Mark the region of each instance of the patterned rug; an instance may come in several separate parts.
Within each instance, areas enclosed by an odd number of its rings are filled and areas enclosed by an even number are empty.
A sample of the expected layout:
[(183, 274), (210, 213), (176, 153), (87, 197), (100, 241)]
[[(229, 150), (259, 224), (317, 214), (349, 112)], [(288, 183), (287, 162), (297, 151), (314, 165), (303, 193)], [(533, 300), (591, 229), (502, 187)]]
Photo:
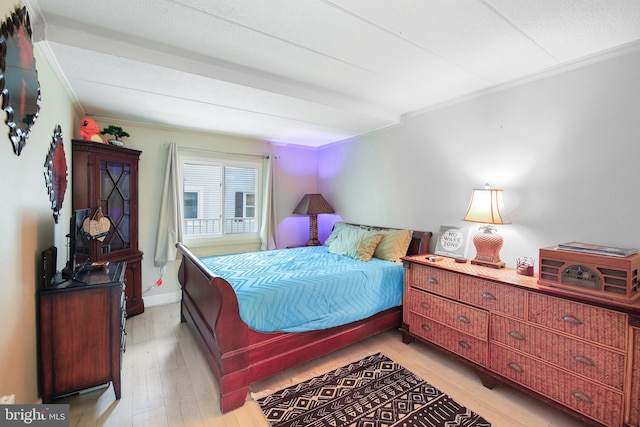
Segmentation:
[(491, 427), (490, 423), (478, 415), (464, 407), (408, 370), (386, 357), (381, 352), (309, 380), (287, 388), (257, 400), (266, 418), (274, 427), (313, 426), (318, 427), (331, 426), (392, 427), (396, 426), (425, 427)]

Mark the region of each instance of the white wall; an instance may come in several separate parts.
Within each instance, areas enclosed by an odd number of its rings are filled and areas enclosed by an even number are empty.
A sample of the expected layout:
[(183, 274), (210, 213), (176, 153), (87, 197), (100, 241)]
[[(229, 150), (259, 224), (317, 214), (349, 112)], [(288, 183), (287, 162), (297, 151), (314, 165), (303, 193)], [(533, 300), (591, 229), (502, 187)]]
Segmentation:
[[(318, 185), (318, 168), (317, 149), (297, 146), (287, 146), (275, 145), (276, 179), (276, 185), (278, 196), (277, 203), (278, 219), (278, 248), (303, 245), (309, 240), (309, 219), (305, 216), (291, 214), (305, 194), (319, 192)], [(324, 241), (330, 232), (330, 228), (336, 220), (334, 215), (323, 215), (318, 215), (318, 233), (320, 241)]]
[[(512, 268), (518, 256), (538, 256), (538, 248), (572, 240), (629, 247), (640, 247), (640, 229), (636, 215), (640, 206), (640, 191), (638, 187), (638, 164), (640, 157), (640, 48), (636, 48), (621, 55), (522, 84), (405, 117), (402, 125), (321, 149), (319, 156), (320, 189), (335, 205), (336, 211), (349, 221), (388, 226), (405, 227), (438, 232), (440, 225), (470, 225), (462, 221), (473, 188), (480, 188), (486, 182), (505, 191), (505, 199), (513, 224), (498, 227), (505, 240), (501, 258)], [(475, 256), (475, 249), (471, 246), (469, 258)]]
[[(70, 168), (70, 136), (73, 123), (72, 102), (56, 78), (37, 44), (35, 51), (36, 62), (42, 95), (40, 113), (27, 143), (20, 156), (15, 156), (8, 134), (8, 128), (4, 122), (6, 116), (4, 112), (0, 127), (0, 175), (2, 179), (0, 186), (0, 199), (2, 203), (0, 214), (0, 268), (2, 275), (0, 286), (0, 395), (16, 393), (16, 403), (32, 403), (38, 400), (37, 377), (36, 291), (40, 271), (40, 253), (52, 244), (59, 248), (58, 265), (60, 270), (65, 262), (65, 236), (68, 231), (70, 207), (70, 188), (66, 193), (59, 223), (54, 224), (50, 203), (44, 180), (44, 164), (52, 139), (54, 128), (58, 123), (62, 129), (68, 168)], [(0, 17), (8, 16), (15, 8), (14, 1), (0, 0)]]

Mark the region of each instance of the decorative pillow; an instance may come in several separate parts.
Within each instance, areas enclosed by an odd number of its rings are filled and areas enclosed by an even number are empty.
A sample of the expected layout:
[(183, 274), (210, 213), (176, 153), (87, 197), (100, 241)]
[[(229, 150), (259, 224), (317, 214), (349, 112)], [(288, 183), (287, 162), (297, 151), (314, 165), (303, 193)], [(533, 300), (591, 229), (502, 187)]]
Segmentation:
[(382, 238), (382, 234), (375, 231), (370, 231), (356, 227), (344, 227), (329, 244), (328, 252), (346, 256), (363, 261), (370, 261), (378, 244)]
[(330, 235), (326, 240), (324, 244), (325, 246), (329, 246), (332, 241), (339, 235), (342, 230), (347, 229), (359, 229), (364, 228), (364, 227), (357, 225), (349, 224), (342, 222), (336, 222), (333, 227), (332, 231)]
[(325, 246), (329, 246), (331, 242), (335, 239), (340, 232), (340, 230), (344, 228), (347, 224), (346, 224), (342, 222), (335, 222), (333, 226), (332, 230), (328, 238), (325, 240), (324, 244)]
[(410, 230), (395, 230), (389, 229), (387, 230), (379, 230), (383, 237), (376, 248), (373, 256), (380, 259), (397, 262), (401, 262), (400, 258), (406, 255), (409, 246), (412, 238), (413, 232)]

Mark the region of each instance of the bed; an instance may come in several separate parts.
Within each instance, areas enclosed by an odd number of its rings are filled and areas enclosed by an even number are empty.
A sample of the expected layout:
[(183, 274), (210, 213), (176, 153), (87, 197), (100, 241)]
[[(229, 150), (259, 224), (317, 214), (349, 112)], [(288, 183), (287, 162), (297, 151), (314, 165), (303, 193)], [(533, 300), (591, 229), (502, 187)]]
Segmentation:
[[(400, 326), (402, 318), (400, 302), (360, 320), (320, 329), (305, 330), (294, 327), (291, 332), (277, 331), (262, 331), (249, 325), (242, 317), (239, 298), (234, 287), (243, 273), (236, 272), (229, 281), (206, 266), (222, 266), (223, 257), (197, 258), (182, 242), (177, 245), (182, 257), (178, 278), (182, 288), (181, 321), (186, 322), (199, 344), (219, 387), (219, 400), (221, 412), (225, 413), (242, 406), (246, 399), (250, 384), (383, 331)], [(336, 223), (324, 249), (318, 248), (314, 250), (350, 258), (354, 257), (353, 249), (348, 246), (349, 240), (340, 239), (346, 235), (342, 229), (348, 229), (350, 233), (359, 233), (363, 228), (382, 238), (375, 243), (378, 252), (390, 238), (385, 236), (397, 235), (402, 230), (342, 223)], [(427, 253), (431, 232), (403, 230), (408, 236), (408, 248), (400, 256)], [(295, 254), (296, 249), (281, 249), (276, 251), (270, 251), (272, 256)], [(374, 262), (377, 257), (366, 253)], [(361, 256), (359, 251), (354, 258)], [(389, 265), (395, 262), (386, 261)], [(315, 280), (325, 280), (319, 277)]]

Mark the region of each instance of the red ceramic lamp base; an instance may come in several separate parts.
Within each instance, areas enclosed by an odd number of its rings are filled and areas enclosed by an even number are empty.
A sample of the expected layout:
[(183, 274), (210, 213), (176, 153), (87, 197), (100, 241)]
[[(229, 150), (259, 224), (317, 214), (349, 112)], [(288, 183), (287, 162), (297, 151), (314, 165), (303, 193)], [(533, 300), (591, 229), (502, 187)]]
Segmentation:
[(505, 267), (505, 263), (500, 260), (499, 253), (503, 245), (503, 238), (499, 235), (492, 232), (493, 227), (482, 227), (484, 231), (473, 236), (473, 242), (477, 253), (475, 258), (471, 260), (471, 264), (479, 265), (494, 268), (501, 268)]

